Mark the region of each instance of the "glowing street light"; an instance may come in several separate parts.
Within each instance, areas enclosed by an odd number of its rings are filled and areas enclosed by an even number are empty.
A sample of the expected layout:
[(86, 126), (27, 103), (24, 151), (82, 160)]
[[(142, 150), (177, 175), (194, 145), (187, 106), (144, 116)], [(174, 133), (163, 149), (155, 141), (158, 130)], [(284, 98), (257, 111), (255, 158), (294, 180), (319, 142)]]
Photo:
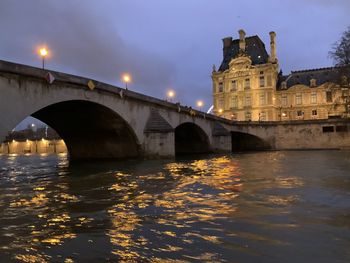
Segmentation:
[(171, 90), (170, 89), (167, 93), (167, 96), (170, 102), (171, 101), (173, 100), (171, 99), (175, 97), (175, 91)]
[(203, 101), (199, 100), (197, 102), (197, 107), (199, 108), (200, 112), (203, 105), (204, 105)]
[(128, 90), (127, 84), (131, 81), (131, 76), (128, 74), (124, 74), (122, 77), (122, 78), (125, 83), (125, 89)]
[(39, 48), (39, 53), (42, 58), (42, 69), (44, 69), (45, 63), (45, 58), (48, 54), (48, 50), (45, 48), (41, 48), (40, 50)]
[(220, 115), (223, 113), (223, 109), (221, 107), (218, 111)]

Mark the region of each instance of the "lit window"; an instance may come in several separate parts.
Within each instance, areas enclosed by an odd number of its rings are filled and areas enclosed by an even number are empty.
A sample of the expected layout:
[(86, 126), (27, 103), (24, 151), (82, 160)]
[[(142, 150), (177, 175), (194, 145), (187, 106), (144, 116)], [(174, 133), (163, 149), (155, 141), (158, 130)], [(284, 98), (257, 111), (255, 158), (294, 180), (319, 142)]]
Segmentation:
[(265, 113), (264, 111), (260, 113), (259, 116), (259, 120), (262, 121), (266, 121), (267, 120), (266, 117), (266, 111)]
[(311, 98), (310, 96), (311, 99), (310, 100), (312, 104), (316, 104), (317, 102), (317, 93), (311, 93)]
[(287, 106), (287, 95), (285, 94), (283, 94), (281, 98), (282, 106)]
[(260, 105), (265, 105), (266, 103), (266, 99), (265, 94), (261, 94), (259, 98), (259, 101)]
[(250, 89), (250, 79), (248, 78), (246, 79), (245, 80), (245, 89)]
[(245, 120), (247, 121), (251, 121), (251, 112), (245, 112)]
[(218, 87), (218, 92), (223, 92), (223, 82), (219, 82)]
[(315, 87), (316, 85), (316, 79), (310, 79), (310, 87)]
[(232, 99), (232, 107), (234, 108), (238, 107), (238, 103), (237, 96), (234, 96)]
[(236, 80), (232, 80), (231, 85), (231, 91), (236, 91), (237, 89), (237, 84)]
[(302, 94), (296, 94), (296, 103), (297, 105), (301, 105), (302, 103)]
[(251, 106), (251, 97), (250, 96), (246, 96), (245, 99), (245, 106)]
[(264, 76), (260, 76), (259, 81), (260, 87), (264, 87), (265, 85), (265, 77)]
[(281, 89), (287, 89), (287, 84), (284, 80), (281, 84)]

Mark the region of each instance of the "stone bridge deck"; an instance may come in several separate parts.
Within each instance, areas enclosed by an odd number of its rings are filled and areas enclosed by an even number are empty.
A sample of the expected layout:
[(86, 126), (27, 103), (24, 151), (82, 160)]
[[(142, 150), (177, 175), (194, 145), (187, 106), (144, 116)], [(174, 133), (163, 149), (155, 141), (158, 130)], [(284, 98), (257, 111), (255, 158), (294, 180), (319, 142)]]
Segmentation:
[[(231, 151), (236, 150), (335, 148), (350, 147), (349, 120), (325, 120), (282, 122), (235, 122), (195, 110), (190, 108), (86, 78), (49, 70), (44, 70), (24, 65), (4, 61), (0, 61), (0, 140), (3, 141), (8, 133), (20, 122), (28, 116), (32, 116), (46, 123), (58, 132), (66, 143), (71, 159), (110, 158), (143, 157), (167, 157), (179, 154)], [(50, 84), (46, 79), (48, 72), (56, 79)], [(93, 82), (94, 90), (88, 87), (89, 81)]]

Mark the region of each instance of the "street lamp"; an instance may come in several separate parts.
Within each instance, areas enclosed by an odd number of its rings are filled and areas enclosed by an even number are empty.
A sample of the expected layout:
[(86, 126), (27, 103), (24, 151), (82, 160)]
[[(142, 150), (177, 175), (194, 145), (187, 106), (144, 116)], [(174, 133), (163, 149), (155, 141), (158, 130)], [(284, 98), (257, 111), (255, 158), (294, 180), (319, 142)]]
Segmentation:
[(219, 112), (219, 116), (223, 113), (223, 109), (221, 108), (217, 111)]
[(170, 103), (172, 100), (172, 99), (175, 95), (175, 91), (171, 90), (170, 89), (167, 93), (167, 98), (168, 96)]
[(122, 78), (125, 83), (125, 89), (128, 90), (127, 84), (131, 81), (131, 76), (128, 74), (124, 74)]
[(39, 53), (42, 58), (42, 69), (44, 69), (45, 63), (45, 58), (48, 54), (48, 50), (45, 48), (41, 48), (39, 51)]
[(197, 106), (199, 109), (200, 112), (203, 105), (204, 105), (203, 101), (199, 100), (198, 100), (196, 104), (197, 104)]

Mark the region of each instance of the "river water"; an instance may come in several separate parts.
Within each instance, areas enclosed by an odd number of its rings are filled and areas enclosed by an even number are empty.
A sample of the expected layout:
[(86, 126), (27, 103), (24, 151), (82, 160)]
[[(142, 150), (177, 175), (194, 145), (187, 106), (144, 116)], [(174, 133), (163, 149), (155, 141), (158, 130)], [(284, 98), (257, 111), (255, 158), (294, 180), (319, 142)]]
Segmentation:
[(70, 166), (66, 156), (0, 156), (0, 262), (304, 262), (350, 262), (350, 151), (291, 151), (286, 152), (266, 152), (225, 155), (204, 155), (191, 158), (171, 160), (111, 162), (81, 164)]

